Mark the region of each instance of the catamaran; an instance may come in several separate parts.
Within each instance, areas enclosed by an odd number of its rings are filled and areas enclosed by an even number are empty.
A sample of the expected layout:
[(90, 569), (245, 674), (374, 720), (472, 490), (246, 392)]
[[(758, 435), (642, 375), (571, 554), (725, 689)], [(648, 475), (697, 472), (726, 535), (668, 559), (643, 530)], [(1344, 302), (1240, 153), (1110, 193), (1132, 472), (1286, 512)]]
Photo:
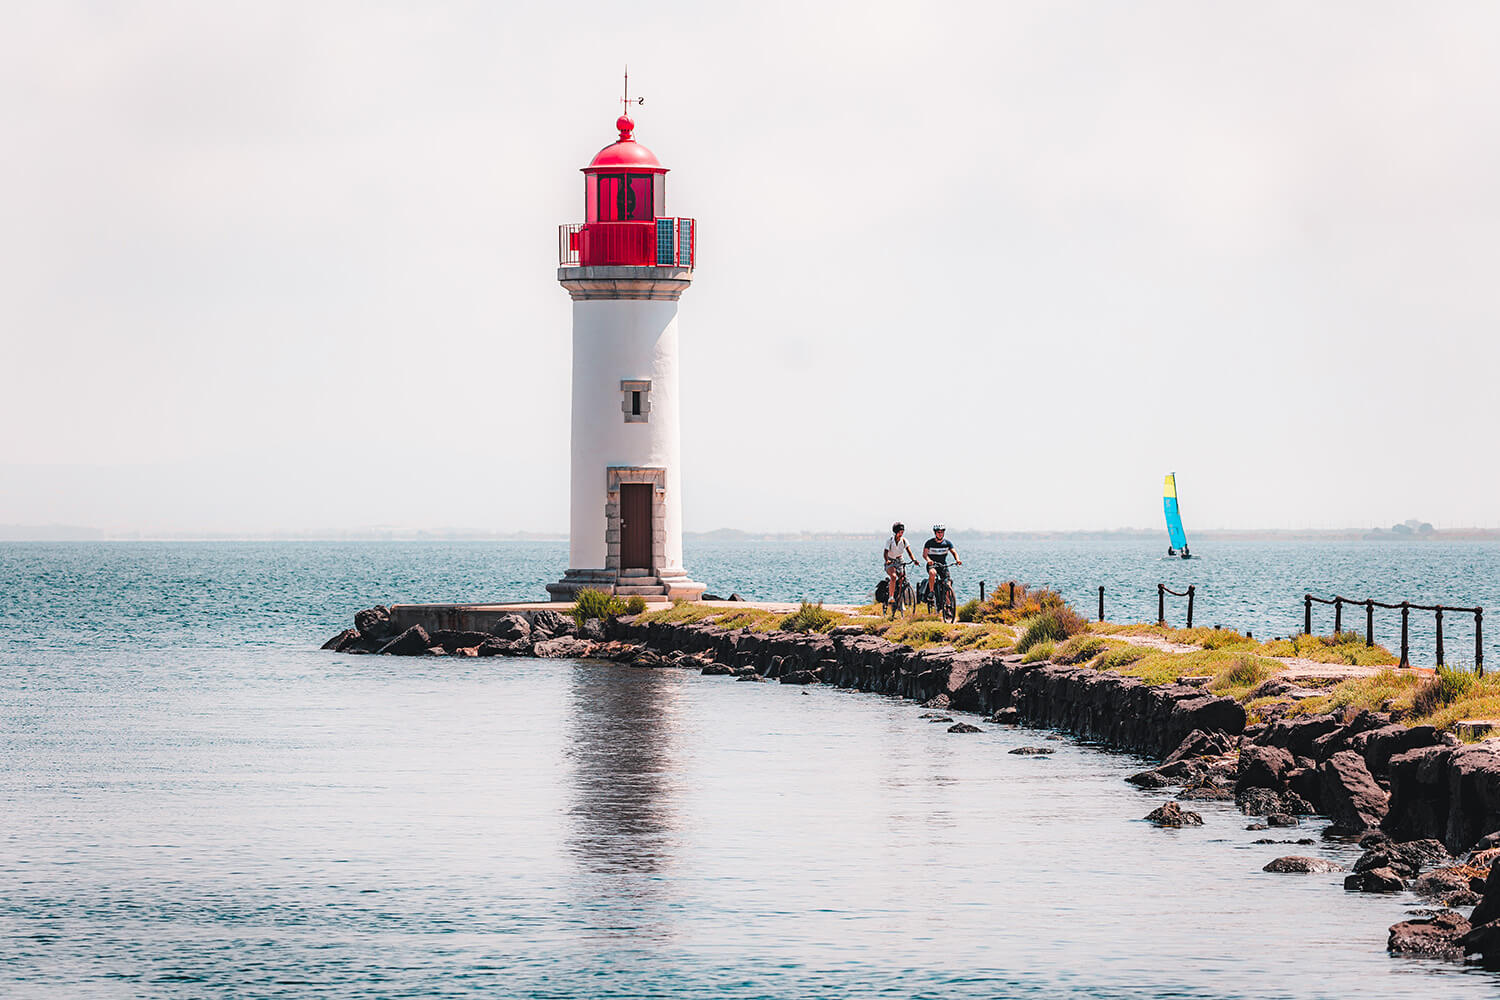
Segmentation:
[(1164, 510), (1169, 539), (1168, 557), (1179, 556), (1183, 559), (1191, 558), (1187, 544), (1179, 509), (1174, 473), (1166, 475), (1164, 486)]

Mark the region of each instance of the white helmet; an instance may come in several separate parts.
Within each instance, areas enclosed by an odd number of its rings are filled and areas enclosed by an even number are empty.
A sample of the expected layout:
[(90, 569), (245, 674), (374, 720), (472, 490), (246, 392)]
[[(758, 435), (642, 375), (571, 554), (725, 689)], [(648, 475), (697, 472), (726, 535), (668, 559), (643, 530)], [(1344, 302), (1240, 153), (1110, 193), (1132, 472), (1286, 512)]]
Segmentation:
[(933, 529), (934, 533), (942, 531), (945, 531), (945, 525), (941, 523), (933, 525)]

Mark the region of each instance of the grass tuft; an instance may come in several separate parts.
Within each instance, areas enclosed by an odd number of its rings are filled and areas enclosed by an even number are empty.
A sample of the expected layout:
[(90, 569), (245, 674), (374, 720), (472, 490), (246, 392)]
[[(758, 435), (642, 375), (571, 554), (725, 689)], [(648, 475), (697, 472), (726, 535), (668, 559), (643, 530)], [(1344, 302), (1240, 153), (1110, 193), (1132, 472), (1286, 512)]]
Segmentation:
[(585, 588), (577, 592), (571, 614), (576, 624), (581, 626), (590, 619), (604, 620), (618, 616), (626, 612), (626, 603), (611, 593), (595, 588)]
[(1088, 635), (1074, 635), (1056, 649), (1051, 657), (1054, 663), (1069, 665), (1079, 664), (1093, 659), (1108, 648), (1108, 644), (1100, 637)]
[(805, 633), (816, 632), (826, 632), (836, 624), (841, 616), (824, 609), (821, 602), (813, 604), (803, 600), (799, 609), (783, 618), (779, 624), (780, 630)]
[(1041, 641), (1030, 647), (1023, 656), (1021, 662), (1026, 663), (1039, 662), (1050, 658), (1054, 650), (1054, 643), (1050, 641)]

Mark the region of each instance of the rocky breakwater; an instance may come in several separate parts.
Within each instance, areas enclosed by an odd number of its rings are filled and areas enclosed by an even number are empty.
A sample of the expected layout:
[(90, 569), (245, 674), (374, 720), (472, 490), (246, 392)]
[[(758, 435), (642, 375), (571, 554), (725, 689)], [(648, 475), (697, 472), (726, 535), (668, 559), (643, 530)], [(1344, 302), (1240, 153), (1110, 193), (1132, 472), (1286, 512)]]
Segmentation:
[(581, 658), (630, 659), (639, 654), (638, 648), (607, 640), (603, 623), (595, 619), (579, 627), (571, 618), (550, 610), (504, 615), (495, 620), (489, 631), (429, 630), (418, 624), (401, 630), (392, 620), (388, 607), (378, 606), (356, 613), (353, 628), (344, 630), (324, 644), (322, 649), (351, 654), (373, 654), (417, 656)]

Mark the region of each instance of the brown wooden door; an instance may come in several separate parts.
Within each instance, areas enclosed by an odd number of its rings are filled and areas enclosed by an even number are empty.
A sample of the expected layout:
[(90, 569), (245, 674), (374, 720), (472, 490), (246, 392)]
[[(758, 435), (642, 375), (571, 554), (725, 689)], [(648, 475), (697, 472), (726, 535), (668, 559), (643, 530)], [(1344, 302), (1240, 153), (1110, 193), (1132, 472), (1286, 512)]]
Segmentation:
[(621, 568), (626, 569), (639, 568), (652, 569), (652, 484), (621, 484), (621, 527), (620, 546)]

